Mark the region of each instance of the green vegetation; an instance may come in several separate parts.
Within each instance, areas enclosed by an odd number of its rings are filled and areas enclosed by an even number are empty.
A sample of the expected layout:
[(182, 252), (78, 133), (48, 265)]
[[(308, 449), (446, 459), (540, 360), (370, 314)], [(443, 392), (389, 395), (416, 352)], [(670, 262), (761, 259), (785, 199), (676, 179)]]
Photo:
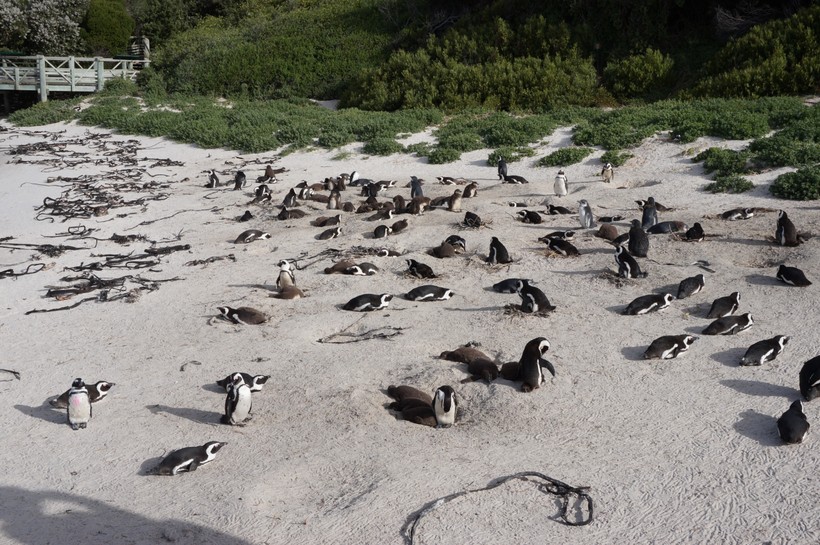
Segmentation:
[(742, 193), (754, 188), (754, 184), (746, 178), (743, 177), (737, 174), (729, 174), (727, 175), (718, 175), (713, 183), (707, 185), (704, 189), (709, 192), (714, 193)]
[(623, 100), (636, 97), (643, 98), (660, 98), (667, 95), (672, 81), (674, 63), (671, 57), (651, 48), (647, 48), (644, 53), (630, 56), (620, 60), (613, 61), (607, 64), (604, 70), (604, 78), (608, 88), (616, 98)]
[(124, 0), (91, 0), (80, 31), (80, 38), (84, 40), (89, 51), (96, 56), (110, 56), (124, 53), (135, 27), (134, 19), (127, 12)]
[(584, 147), (566, 147), (558, 150), (538, 160), (536, 164), (542, 167), (566, 166), (577, 163), (581, 161), (593, 152), (592, 148)]
[(798, 171), (779, 175), (770, 188), (770, 192), (777, 197), (785, 199), (796, 200), (813, 200), (820, 199), (820, 166), (813, 166), (797, 170)]
[(611, 163), (615, 167), (621, 166), (626, 163), (626, 161), (634, 156), (633, 154), (624, 152), (612, 151), (606, 151), (601, 157), (601, 161), (603, 164), (607, 163)]
[(741, 174), (747, 172), (747, 163), (749, 156), (749, 152), (740, 152), (716, 147), (712, 147), (697, 155), (693, 160), (695, 162), (704, 162), (704, 172), (709, 173), (715, 172), (720, 176), (725, 176)]
[(404, 147), (394, 139), (385, 137), (377, 137), (364, 144), (363, 152), (367, 154), (385, 156), (404, 151)]

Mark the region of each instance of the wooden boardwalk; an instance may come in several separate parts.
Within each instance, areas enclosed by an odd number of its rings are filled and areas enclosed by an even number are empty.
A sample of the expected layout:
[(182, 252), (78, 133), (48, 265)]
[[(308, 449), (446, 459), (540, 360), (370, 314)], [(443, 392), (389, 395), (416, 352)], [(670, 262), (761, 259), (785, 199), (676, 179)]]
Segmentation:
[(33, 91), (37, 93), (40, 101), (47, 101), (49, 92), (67, 92), (88, 93), (102, 90), (106, 81), (117, 77), (135, 80), (138, 73), (150, 61), (140, 58), (118, 59), (110, 58), (23, 56), (0, 55), (0, 92), (19, 91)]

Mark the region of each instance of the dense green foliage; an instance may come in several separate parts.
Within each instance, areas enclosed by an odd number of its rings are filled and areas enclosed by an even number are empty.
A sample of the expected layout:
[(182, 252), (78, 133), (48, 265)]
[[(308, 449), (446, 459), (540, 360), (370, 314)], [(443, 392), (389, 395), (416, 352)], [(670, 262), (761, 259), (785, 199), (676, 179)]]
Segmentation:
[(712, 193), (742, 193), (750, 190), (754, 188), (754, 184), (746, 178), (743, 177), (738, 174), (730, 174), (726, 175), (717, 175), (714, 183), (708, 184), (704, 187), (705, 190)]
[(674, 63), (670, 56), (648, 47), (645, 52), (641, 54), (632, 55), (623, 59), (613, 61), (607, 64), (604, 70), (604, 80), (608, 88), (614, 96), (620, 99), (627, 99), (636, 97), (647, 98), (660, 98), (666, 95), (673, 80), (673, 69)]
[(698, 162), (703, 161), (704, 165), (704, 172), (709, 173), (716, 172), (719, 176), (724, 176), (743, 173), (747, 172), (747, 162), (749, 158), (749, 153), (745, 152), (741, 152), (715, 147), (711, 147), (696, 156), (693, 161)]
[(586, 147), (567, 147), (558, 150), (538, 160), (536, 164), (543, 167), (549, 166), (551, 167), (558, 166), (562, 167), (577, 163), (581, 161), (594, 151), (590, 148)]
[(129, 39), (133, 32), (135, 24), (133, 19), (126, 10), (124, 0), (91, 0), (81, 28), (80, 36), (84, 40), (89, 51), (96, 56), (110, 56), (123, 53), (128, 45)]
[(621, 166), (626, 163), (626, 161), (634, 156), (633, 154), (629, 153), (611, 150), (605, 152), (601, 157), (601, 162), (605, 164), (606, 163), (611, 163), (615, 167)]
[(800, 169), (798, 171), (779, 175), (770, 188), (771, 193), (777, 197), (785, 199), (796, 200), (813, 200), (820, 199), (820, 166), (813, 166)]

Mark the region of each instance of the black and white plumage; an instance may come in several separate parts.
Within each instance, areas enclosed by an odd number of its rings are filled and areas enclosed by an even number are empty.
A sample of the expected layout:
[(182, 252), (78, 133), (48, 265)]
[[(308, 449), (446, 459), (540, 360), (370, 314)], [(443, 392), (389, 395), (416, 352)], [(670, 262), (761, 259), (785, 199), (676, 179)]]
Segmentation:
[(741, 359), (738, 365), (745, 366), (759, 366), (768, 361), (772, 361), (780, 355), (790, 340), (790, 336), (778, 335), (773, 338), (759, 341), (751, 345)]
[(391, 234), (393, 230), (389, 226), (385, 225), (378, 225), (374, 230), (374, 238), (384, 238)]
[(554, 231), (549, 233), (543, 237), (537, 239), (544, 242), (546, 238), (557, 238), (568, 241), (573, 240), (577, 231), (570, 230), (565, 231)]
[(434, 427), (448, 427), (454, 425), (457, 414), (457, 401), (455, 393), (452, 387), (445, 385), (436, 389), (433, 397), (410, 386), (388, 386), (388, 394), (397, 401), (390, 404), (387, 408), (400, 412), (403, 419), (416, 424)]
[(235, 372), (216, 382), (216, 384), (221, 387), (227, 392), (230, 385), (234, 383), (236, 380), (240, 380), (249, 386), (251, 392), (258, 392), (262, 390), (264, 386), (271, 377), (270, 375), (253, 375), (243, 372)]
[(672, 336), (663, 336), (654, 340), (643, 354), (643, 359), (671, 359), (688, 350), (697, 337), (690, 335), (674, 335)]
[(775, 238), (779, 245), (792, 247), (798, 245), (799, 241), (797, 231), (793, 223), (789, 218), (786, 212), (782, 210), (779, 210)]
[(246, 210), (243, 215), (238, 217), (237, 220), (239, 222), (246, 222), (254, 218), (255, 217), (251, 214), (249, 210)]
[(650, 294), (639, 297), (630, 302), (622, 314), (629, 315), (641, 315), (662, 310), (668, 307), (675, 298), (672, 294), (667, 293), (663, 294)]
[(341, 221), (341, 214), (337, 214), (337, 215), (329, 217), (320, 216), (312, 221), (311, 225), (318, 227), (329, 227), (339, 225)]
[(455, 424), (457, 413), (457, 399), (454, 389), (447, 384), (436, 389), (433, 396), (433, 401), (432, 405), (438, 427), (449, 427)]
[(810, 286), (812, 282), (808, 280), (803, 271), (798, 268), (781, 265), (777, 271), (776, 278), (791, 286), (804, 287)]
[(451, 289), (449, 289), (433, 285), (422, 285), (411, 290), (405, 294), (405, 298), (412, 301), (441, 301), (449, 299), (455, 294)]
[(228, 385), (225, 406), (225, 413), (221, 419), (222, 424), (237, 425), (242, 425), (251, 418), (252, 402), (252, 396), (250, 386), (244, 382), (243, 377), (235, 377), (233, 381)]
[(215, 170), (208, 170), (208, 182), (205, 187), (211, 189), (219, 187), (220, 181), (218, 176)]
[(653, 197), (649, 197), (643, 207), (641, 223), (643, 229), (647, 230), (658, 223), (658, 218), (656, 205)]
[(199, 467), (207, 464), (214, 460), (216, 453), (228, 443), (212, 441), (201, 446), (195, 447), (187, 447), (173, 451), (166, 456), (156, 467), (151, 470), (151, 474), (158, 475), (167, 475), (172, 476), (184, 472), (194, 471)]
[(574, 213), (569, 209), (565, 207), (551, 204), (548, 204), (548, 211), (549, 215), (570, 215)]
[(530, 341), (526, 344), (519, 361), (517, 379), (522, 381), (521, 391), (526, 392), (530, 392), (540, 387), (545, 382), (545, 378), (542, 369), (543, 366), (551, 373), (553, 377), (556, 375), (554, 365), (543, 357), (550, 348), (550, 343), (545, 337), (538, 337)]
[(503, 179), (503, 183), (514, 184), (529, 184), (528, 180), (522, 176), (518, 175), (506, 175)]
[(283, 200), (283, 206), (289, 207), (293, 207), (297, 206), (297, 194), (294, 188), (291, 188), (286, 195)]
[(387, 308), (389, 301), (394, 297), (390, 294), (362, 294), (348, 301), (342, 308), (349, 311), (366, 312), (380, 310)]
[(267, 315), (260, 311), (251, 307), (242, 307), (234, 308), (226, 306), (220, 306), (216, 308), (224, 318), (235, 324), (252, 325), (257, 325), (266, 322), (268, 319)]
[(755, 208), (737, 208), (730, 210), (726, 211), (721, 214), (721, 218), (728, 221), (747, 220), (755, 216)]
[(407, 273), (415, 277), (425, 279), (438, 278), (431, 267), (425, 264), (412, 259), (407, 259), (408, 268)]
[(579, 202), (579, 212), (578, 212), (581, 228), (586, 229), (594, 228), (596, 224), (594, 218), (591, 207), (586, 199), (581, 199)]
[(558, 197), (562, 197), (568, 195), (568, 180), (563, 170), (559, 170), (554, 180), (554, 194)]
[(85, 429), (93, 413), (89, 394), (84, 382), (81, 378), (77, 378), (73, 382), (68, 394), (66, 412), (67, 410), (67, 419), (73, 430)]
[(471, 228), (480, 228), (483, 224), (481, 218), (478, 214), (468, 211), (465, 214), (463, 221), (464, 226)]
[(646, 230), (648, 234), (658, 234), (675, 233), (688, 230), (688, 226), (684, 222), (678, 221), (664, 221), (651, 226)]
[(390, 227), (392, 234), (397, 234), (403, 231), (408, 227), (409, 223), (407, 219), (402, 219), (393, 223)]
[(541, 216), (537, 211), (529, 210), (522, 210), (517, 213), (520, 217), (521, 221), (524, 223), (537, 224), (541, 224), (543, 220)]
[(497, 364), (488, 358), (478, 357), (467, 362), (467, 371), (472, 377), (460, 381), (463, 383), (480, 380), (484, 380), (490, 383), (497, 379), (499, 375), (499, 369)]
[(783, 413), (777, 421), (778, 432), (781, 438), (785, 443), (790, 444), (802, 443), (811, 428), (803, 409), (801, 400), (797, 400), (792, 403), (787, 411)]
[(512, 260), (507, 249), (497, 237), (492, 237), (488, 255), (487, 262), (491, 264), (504, 264), (511, 263)]
[(754, 321), (750, 312), (736, 316), (732, 315), (717, 319), (710, 324), (703, 330), (703, 334), (708, 335), (732, 335), (748, 329), (753, 325)]
[(679, 285), (677, 295), (677, 299), (683, 299), (694, 295), (700, 292), (705, 287), (705, 277), (703, 274), (699, 274), (682, 280)]
[(410, 198), (411, 200), (420, 197), (424, 197), (422, 186), (422, 181), (415, 176), (411, 176), (411, 187)]
[(455, 249), (456, 253), (462, 253), (466, 251), (466, 240), (462, 237), (458, 235), (449, 235), (445, 240), (445, 242), (451, 245)]
[(820, 356), (817, 356), (804, 363), (799, 374), (799, 384), (800, 392), (808, 402), (820, 396)]
[(497, 172), (499, 180), (504, 180), (507, 175), (507, 164), (503, 157), (499, 157), (497, 164)]
[(622, 278), (644, 278), (648, 275), (646, 272), (642, 272), (637, 262), (624, 246), (617, 246), (615, 250), (615, 260), (618, 267), (618, 276)]
[(341, 233), (341, 226), (337, 226), (333, 227), (322, 232), (316, 236), (316, 239), (321, 240), (329, 240), (338, 237)]
[(549, 251), (566, 257), (575, 257), (580, 255), (579, 250), (573, 244), (562, 238), (556, 237), (545, 237), (539, 240), (546, 243)]
[(270, 198), (271, 192), (269, 188), (266, 184), (261, 184), (255, 188), (254, 193), (255, 197), (254, 202), (259, 202), (266, 197)]
[(281, 290), (287, 287), (295, 286), (295, 279), (294, 264), (288, 260), (280, 260), (277, 264), (280, 268), (276, 283), (276, 287)]
[(509, 278), (497, 283), (492, 286), (492, 289), (496, 292), (501, 293), (505, 293), (509, 294), (518, 293), (519, 282), (526, 284), (528, 284), (533, 281), (527, 279), (513, 278)]
[(610, 183), (614, 178), (614, 171), (613, 166), (610, 162), (606, 162), (601, 171), (601, 175), (605, 183)]
[(378, 267), (371, 263), (366, 262), (362, 262), (351, 266), (345, 269), (344, 273), (349, 275), (360, 276), (370, 276), (374, 275), (379, 271)]
[(243, 243), (247, 244), (256, 240), (262, 240), (271, 238), (270, 233), (255, 229), (251, 229), (244, 231), (235, 239), (234, 243), (237, 244)]
[(473, 198), (477, 196), (478, 188), (478, 183), (473, 181), (466, 185), (463, 192), (463, 198)]
[(556, 307), (552, 305), (543, 291), (524, 280), (518, 280), (516, 283), (516, 291), (521, 299), (521, 310), (526, 313), (544, 313), (553, 311)]
[(712, 319), (720, 318), (732, 315), (739, 308), (740, 294), (739, 292), (733, 292), (732, 294), (714, 300), (710, 309), (706, 317)]
[(245, 185), (246, 181), (246, 174), (242, 171), (237, 171), (234, 178), (234, 190), (238, 190), (242, 189)]
[[(116, 383), (105, 381), (99, 381), (92, 385), (84, 384), (89, 396), (90, 403), (95, 403), (101, 400), (107, 396), (110, 390)], [(68, 406), (68, 400), (71, 390), (69, 389), (59, 396), (49, 400), (49, 404), (55, 408), (60, 409), (66, 409)]]
[(700, 223), (695, 222), (692, 227), (687, 230), (684, 236), (685, 241), (697, 242), (702, 241), (705, 236), (703, 229)]
[(630, 229), (628, 235), (628, 249), (631, 255), (638, 257), (647, 257), (649, 246), (649, 237), (641, 226), (641, 221), (636, 219), (632, 220)]

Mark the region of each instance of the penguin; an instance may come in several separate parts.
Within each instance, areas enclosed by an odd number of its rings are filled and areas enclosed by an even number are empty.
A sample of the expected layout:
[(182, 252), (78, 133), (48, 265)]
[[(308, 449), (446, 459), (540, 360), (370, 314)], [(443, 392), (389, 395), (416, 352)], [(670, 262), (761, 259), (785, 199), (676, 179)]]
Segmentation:
[(339, 225), (341, 220), (341, 214), (337, 214), (336, 216), (326, 217), (321, 217), (317, 218), (311, 222), (312, 225), (318, 227), (329, 227)]
[(392, 385), (387, 388), (387, 395), (396, 400), (387, 407), (393, 410), (401, 410), (403, 405), (407, 402), (412, 402), (416, 401), (423, 405), (432, 406), (433, 400), (429, 394), (411, 386), (404, 385), (398, 386)]
[(634, 219), (631, 223), (631, 227), (629, 231), (628, 240), (628, 250), (634, 257), (647, 257), (649, 245), (649, 237), (641, 226), (641, 220)]
[(341, 194), (336, 190), (332, 190), (329, 195), (326, 206), (326, 209), (331, 210), (338, 210), (340, 207)]
[(412, 259), (407, 259), (408, 268), (407, 273), (417, 278), (428, 279), (437, 278), (437, 275), (433, 271), (431, 267), (425, 264)]
[(348, 185), (353, 186), (357, 185), (360, 178), (360, 176), (358, 172), (354, 170), (349, 176), (349, 181)]
[(221, 423), (240, 426), (252, 418), (251, 414), (252, 406), (252, 396), (250, 388), (241, 377), (235, 377), (233, 382), (228, 385), (225, 406), (225, 413), (221, 419)]
[(579, 219), (581, 228), (586, 229), (594, 228), (596, 226), (592, 212), (591, 207), (586, 199), (579, 200)]
[(281, 212), (277, 215), (277, 219), (282, 221), (294, 219), (298, 219), (303, 217), (307, 214), (301, 210), (291, 210), (286, 207), (282, 207)]
[[(657, 212), (663, 212), (675, 210), (668, 207), (656, 201), (655, 200), (654, 205)], [(633, 202), (637, 202), (639, 209), (643, 210), (647, 204), (649, 200), (637, 200)]]
[[(115, 383), (104, 381), (99, 381), (92, 385), (84, 384), (88, 392), (90, 403), (95, 403), (101, 400), (107, 396), (110, 390), (115, 384)], [(68, 406), (68, 400), (71, 390), (69, 389), (59, 396), (49, 400), (50, 405), (58, 409), (66, 409)]]
[(568, 180), (563, 170), (559, 170), (554, 180), (554, 193), (558, 198), (568, 195), (568, 187), (567, 189)]
[(332, 239), (338, 237), (341, 233), (341, 226), (337, 226), (326, 230), (316, 236), (316, 240), (327, 240)]
[(264, 386), (271, 377), (270, 375), (252, 375), (248, 373), (240, 372), (235, 372), (216, 382), (216, 384), (221, 387), (227, 392), (230, 385), (234, 383), (239, 378), (246, 384), (249, 386), (251, 392), (258, 392), (262, 390)]
[(75, 431), (79, 429), (85, 429), (92, 415), (92, 408), (89, 394), (84, 382), (80, 377), (73, 381), (71, 389), (69, 390), (66, 409), (68, 422)]
[(429, 253), (435, 257), (441, 259), (449, 258), (453, 257), (457, 254), (456, 249), (454, 246), (446, 241), (444, 241), (438, 246), (431, 249)]
[(691, 335), (679, 335), (675, 336), (663, 336), (654, 340), (643, 354), (643, 359), (671, 359), (688, 350), (689, 346), (698, 338)]
[(371, 276), (376, 274), (379, 269), (375, 265), (371, 263), (364, 262), (359, 264), (354, 265), (345, 270), (345, 274), (357, 276)]
[(457, 401), (454, 389), (447, 384), (436, 389), (433, 398), (433, 408), (437, 424), (437, 427), (450, 427), (455, 424), (457, 409)]
[(449, 289), (440, 287), (433, 285), (423, 285), (413, 289), (406, 294), (405, 293), (405, 298), (412, 301), (441, 301), (449, 299), (454, 295), (453, 291)]
[(549, 251), (556, 253), (565, 257), (575, 257), (580, 255), (578, 249), (571, 243), (561, 238), (555, 237), (547, 237), (546, 240), (538, 239), (546, 243)]
[(617, 246), (615, 250), (615, 260), (619, 268), (618, 271), (618, 276), (622, 278), (643, 278), (647, 277), (647, 272), (642, 272), (637, 262), (624, 246)]
[(647, 230), (658, 223), (658, 219), (656, 205), (653, 197), (649, 197), (643, 207), (641, 225), (643, 229)]
[(246, 174), (242, 171), (237, 171), (234, 178), (234, 191), (242, 189), (245, 185), (246, 181)]
[(343, 310), (363, 312), (370, 311), (381, 310), (387, 308), (389, 301), (394, 297), (389, 294), (362, 294), (352, 299), (342, 306)]
[(797, 400), (792, 403), (787, 411), (783, 413), (777, 421), (778, 432), (781, 438), (785, 443), (790, 444), (802, 443), (809, 431), (810, 425), (804, 412), (802, 406), (802, 401)]
[(652, 294), (641, 296), (635, 299), (627, 306), (623, 312), (626, 315), (641, 315), (661, 310), (666, 309), (675, 298), (672, 294), (666, 293), (662, 294)]
[(611, 242), (615, 240), (619, 236), (617, 228), (613, 225), (609, 224), (604, 224), (599, 227), (598, 233), (597, 231), (595, 237), (602, 238)]
[(503, 183), (516, 184), (520, 185), (521, 184), (529, 184), (528, 180), (522, 176), (518, 175), (508, 175), (504, 176)]
[(483, 359), (487, 360), (491, 359), (486, 354), (472, 346), (464, 345), (453, 351), (445, 351), (440, 354), (439, 358), (451, 361), (469, 364), (474, 361)]
[(799, 386), (801, 394), (808, 402), (820, 396), (820, 355), (804, 363), (799, 374)]
[(167, 475), (172, 476), (184, 472), (194, 471), (201, 466), (211, 462), (215, 457), (216, 453), (228, 443), (222, 442), (211, 441), (201, 446), (195, 447), (187, 447), (173, 451), (166, 456), (151, 472), (151, 474), (158, 475)]
[(408, 220), (406, 219), (395, 221), (390, 227), (392, 234), (397, 234), (405, 230), (408, 226)]
[(411, 176), (411, 185), (410, 200), (414, 199), (418, 197), (424, 197), (422, 186), (422, 181), (415, 176)]
[(482, 221), (480, 217), (476, 214), (470, 211), (466, 212), (462, 223), (465, 227), (472, 228), (478, 228), (482, 226)]
[(436, 178), (439, 182), (440, 184), (445, 185), (455, 185), (456, 183), (456, 178), (454, 178), (450, 176), (437, 176)]
[(307, 200), (312, 199), (314, 195), (314, 191), (312, 188), (308, 187), (303, 187), (305, 188), (301, 188), (298, 194), (298, 198), (301, 200)]
[(454, 212), (461, 212), (462, 198), (462, 194), (463, 194), (461, 189), (456, 189), (452, 195), (449, 198), (447, 206), (448, 210)]
[(602, 178), (605, 183), (610, 183), (614, 178), (614, 170), (612, 164), (608, 161), (603, 167), (601, 173)]
[(244, 307), (233, 308), (226, 306), (219, 306), (217, 308), (223, 317), (235, 324), (252, 325), (257, 325), (265, 322), (269, 319), (265, 314), (260, 311), (250, 307)]
[(349, 259), (344, 259), (337, 262), (333, 265), (324, 269), (324, 274), (345, 273), (347, 269), (357, 264), (354, 261)]
[(797, 230), (787, 214), (784, 210), (780, 210), (777, 214), (777, 228), (775, 231), (774, 237), (781, 246), (797, 246), (800, 242), (797, 237)]
[(234, 241), (235, 244), (245, 243), (249, 243), (256, 240), (262, 240), (271, 238), (271, 235), (269, 233), (254, 229), (250, 229), (242, 232)]
[(205, 187), (211, 189), (219, 187), (220, 181), (217, 175), (215, 170), (208, 170), (208, 182)]
[(789, 285), (800, 287), (805, 287), (809, 286), (813, 283), (807, 279), (804, 273), (799, 268), (780, 265), (776, 275), (776, 278)]
[(499, 180), (504, 180), (507, 176), (507, 164), (503, 157), (499, 157), (497, 164), (497, 172)]
[(277, 264), (280, 268), (276, 283), (276, 287), (281, 290), (287, 287), (295, 286), (295, 276), (293, 264), (287, 260), (282, 260)]
[(395, 195), (392, 200), (394, 205), (394, 209), (396, 213), (407, 213), (407, 204), (403, 196), (399, 195)]
[(790, 340), (790, 336), (778, 335), (773, 338), (759, 341), (749, 347), (739, 363), (740, 366), (759, 366), (766, 362), (775, 360), (784, 349)]
[(509, 278), (497, 283), (492, 286), (493, 291), (500, 293), (504, 293), (511, 294), (518, 293), (518, 283), (521, 282), (525, 284), (528, 284), (533, 281), (528, 279), (513, 278)]
[(478, 192), (478, 186), (476, 182), (472, 182), (465, 186), (463, 193), (463, 198), (472, 198), (477, 196)]
[(466, 240), (462, 237), (458, 235), (451, 235), (446, 238), (444, 242), (451, 245), (454, 249), (456, 253), (462, 253), (466, 251)]
[(437, 388), (430, 404), (425, 404), (423, 399), (414, 397), (407, 397), (390, 405), (389, 408), (400, 411), (403, 419), (417, 424), (440, 428), (452, 426), (455, 422), (457, 409), (457, 404), (454, 390), (448, 385)]
[(492, 237), (487, 262), (491, 264), (504, 264), (511, 263), (512, 261), (506, 248), (498, 239), (497, 237)]
[(499, 370), (496, 363), (486, 358), (477, 358), (468, 363), (467, 371), (471, 376), (461, 381), (463, 383), (471, 382), (481, 380), (485, 380), (489, 384), (499, 377)]
[(271, 297), (279, 299), (288, 300), (299, 299), (305, 297), (305, 294), (297, 286), (293, 285), (289, 285), (280, 289), (278, 293), (270, 294), (270, 298)]
[(655, 234), (674, 233), (687, 230), (688, 226), (684, 222), (676, 221), (666, 221), (664, 222), (660, 222), (653, 225), (647, 229), (647, 234)]
[(713, 322), (703, 330), (703, 334), (708, 335), (732, 335), (750, 328), (754, 322), (750, 313), (746, 313), (738, 316), (733, 315), (718, 319)]
[(600, 216), (598, 217), (598, 221), (602, 223), (611, 223), (623, 220), (623, 216), (619, 215), (615, 215), (613, 216)]
[(574, 239), (576, 231), (570, 230), (565, 231), (554, 231), (549, 233), (543, 237), (538, 240), (541, 240), (544, 238), (555, 238), (570, 241)]
[(538, 337), (530, 341), (526, 344), (519, 362), (518, 375), (517, 379), (523, 382), (521, 389), (524, 392), (530, 392), (538, 388), (545, 380), (542, 370), (542, 366), (547, 368), (553, 377), (556, 375), (555, 370), (551, 362), (543, 358), (544, 354), (550, 349), (550, 343), (545, 337)]
[(295, 189), (291, 188), (288, 192), (283, 200), (283, 206), (289, 207), (293, 207), (297, 206), (297, 195)]
[(721, 214), (721, 218), (728, 221), (747, 220), (755, 216), (755, 208), (738, 208), (726, 211)]
[(385, 225), (378, 225), (374, 230), (374, 238), (385, 238), (392, 232), (391, 228)]
[(255, 217), (249, 212), (251, 211), (247, 210), (246, 210), (244, 214), (236, 219), (239, 222), (245, 222), (249, 221)]
[(538, 224), (542, 224), (542, 217), (538, 212), (530, 210), (523, 210), (516, 213), (522, 218), (520, 218), (523, 223)]
[(424, 196), (412, 198), (408, 207), (409, 213), (413, 215), (422, 215), (429, 207), (431, 202), (431, 198), (423, 197)]
[(570, 215), (574, 213), (571, 210), (565, 207), (548, 204), (548, 215)]
[(728, 296), (722, 297), (714, 300), (706, 318), (714, 319), (726, 317), (731, 315), (739, 309), (740, 293), (738, 292), (734, 292)]
[(521, 310), (526, 313), (544, 313), (553, 311), (557, 308), (550, 304), (549, 300), (542, 290), (524, 281), (518, 281), (516, 285), (516, 290), (522, 301)]
[(254, 192), (255, 198), (254, 200), (258, 202), (264, 197), (269, 196), (271, 192), (266, 184), (261, 184), (255, 188)]
[(703, 288), (705, 284), (705, 277), (702, 273), (685, 279), (679, 283), (677, 299), (683, 299), (694, 295), (700, 292)]
[(699, 242), (703, 240), (705, 236), (703, 229), (700, 223), (695, 222), (692, 227), (687, 230), (683, 238), (687, 241), (695, 242)]

